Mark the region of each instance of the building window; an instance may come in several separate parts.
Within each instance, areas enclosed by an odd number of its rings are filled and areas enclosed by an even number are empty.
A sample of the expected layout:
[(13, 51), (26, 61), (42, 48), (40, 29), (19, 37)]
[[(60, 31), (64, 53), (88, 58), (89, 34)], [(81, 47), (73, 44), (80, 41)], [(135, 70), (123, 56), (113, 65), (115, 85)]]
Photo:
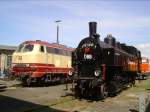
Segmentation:
[(11, 67), (12, 65), (12, 55), (8, 55), (7, 58), (7, 67)]

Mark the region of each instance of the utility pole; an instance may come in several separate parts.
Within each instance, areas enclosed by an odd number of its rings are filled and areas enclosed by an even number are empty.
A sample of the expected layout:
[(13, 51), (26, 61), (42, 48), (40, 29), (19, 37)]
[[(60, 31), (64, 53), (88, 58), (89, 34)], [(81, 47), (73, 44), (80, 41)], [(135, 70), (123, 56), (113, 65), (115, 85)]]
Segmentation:
[(57, 44), (59, 44), (59, 24), (61, 21), (62, 20), (58, 20), (54, 22), (57, 24)]

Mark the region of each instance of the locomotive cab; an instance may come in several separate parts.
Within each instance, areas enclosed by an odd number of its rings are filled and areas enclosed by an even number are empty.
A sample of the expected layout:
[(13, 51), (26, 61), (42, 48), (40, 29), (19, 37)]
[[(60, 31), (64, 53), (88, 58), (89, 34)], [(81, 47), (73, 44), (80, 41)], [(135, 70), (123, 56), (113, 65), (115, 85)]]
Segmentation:
[(42, 57), (44, 56), (44, 53), (46, 53), (45, 46), (37, 44), (30, 44), (22, 43), (24, 44), (20, 44), (16, 51), (13, 55), (12, 63), (15, 63), (12, 65), (23, 64), (29, 64), (34, 62), (35, 63), (39, 63), (43, 62), (42, 63), (44, 62), (46, 65), (46, 57)]

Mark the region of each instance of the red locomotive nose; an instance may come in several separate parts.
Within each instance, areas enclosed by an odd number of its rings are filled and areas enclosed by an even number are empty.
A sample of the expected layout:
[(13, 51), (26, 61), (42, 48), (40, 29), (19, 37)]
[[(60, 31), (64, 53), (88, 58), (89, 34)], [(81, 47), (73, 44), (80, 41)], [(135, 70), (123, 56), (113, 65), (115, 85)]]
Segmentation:
[(90, 52), (90, 48), (86, 47), (85, 49), (84, 47), (84, 53), (89, 53)]

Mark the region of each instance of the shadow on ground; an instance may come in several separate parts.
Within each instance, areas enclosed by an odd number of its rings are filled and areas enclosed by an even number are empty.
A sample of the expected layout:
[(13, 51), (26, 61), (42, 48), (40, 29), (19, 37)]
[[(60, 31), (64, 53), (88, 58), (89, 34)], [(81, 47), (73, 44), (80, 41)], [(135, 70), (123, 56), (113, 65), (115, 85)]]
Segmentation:
[(66, 112), (64, 111), (58, 110), (42, 105), (36, 104), (26, 101), (25, 101), (18, 99), (2, 95), (0, 95), (0, 112)]
[(140, 112), (134, 109), (129, 109), (129, 112)]
[(145, 112), (150, 112), (150, 103), (149, 103)]

